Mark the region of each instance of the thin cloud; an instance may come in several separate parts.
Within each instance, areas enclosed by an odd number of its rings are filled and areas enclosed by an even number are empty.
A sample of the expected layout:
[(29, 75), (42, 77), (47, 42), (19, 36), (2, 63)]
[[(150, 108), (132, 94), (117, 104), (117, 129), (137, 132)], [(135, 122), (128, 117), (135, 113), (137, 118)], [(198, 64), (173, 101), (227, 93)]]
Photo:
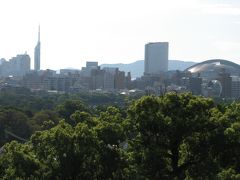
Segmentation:
[(239, 4), (238, 6), (228, 3), (224, 3), (226, 4), (203, 4), (201, 8), (203, 12), (208, 14), (225, 15), (229, 15), (236, 16), (240, 15), (240, 8)]
[(240, 52), (240, 42), (223, 41), (216, 41), (218, 42), (214, 42), (214, 46), (220, 50), (226, 51), (237, 50)]

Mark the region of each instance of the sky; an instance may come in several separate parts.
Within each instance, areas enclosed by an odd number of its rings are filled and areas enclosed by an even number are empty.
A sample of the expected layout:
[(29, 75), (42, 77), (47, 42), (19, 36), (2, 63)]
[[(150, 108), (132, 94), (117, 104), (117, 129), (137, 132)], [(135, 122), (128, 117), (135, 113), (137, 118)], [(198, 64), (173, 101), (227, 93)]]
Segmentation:
[(106, 63), (130, 63), (135, 61), (144, 59), (144, 45), (149, 42), (160, 42), (165, 41), (169, 42), (169, 59), (200, 62), (205, 60), (217, 58), (230, 60), (240, 65), (240, 0), (0, 0), (0, 58), (10, 59), (18, 54), (28, 53), (31, 58), (31, 66), (33, 69), (34, 53), (34, 48), (37, 42), (38, 29), (39, 23), (41, 28), (41, 69), (58, 69), (71, 67), (79, 69), (85, 65), (87, 61), (97, 61), (101, 64)]

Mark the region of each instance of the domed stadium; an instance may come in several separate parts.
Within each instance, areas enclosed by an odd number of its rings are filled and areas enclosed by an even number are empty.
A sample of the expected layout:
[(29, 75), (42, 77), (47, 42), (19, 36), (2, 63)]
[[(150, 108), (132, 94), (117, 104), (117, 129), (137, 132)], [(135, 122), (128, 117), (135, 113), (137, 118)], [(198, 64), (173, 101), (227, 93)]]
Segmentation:
[(185, 71), (187, 71), (191, 72), (193, 76), (199, 76), (205, 78), (213, 79), (219, 75), (221, 73), (229, 73), (231, 77), (232, 76), (239, 76), (240, 74), (240, 65), (237, 64), (227, 60), (219, 59), (211, 59), (213, 60), (209, 60), (198, 63), (186, 69)]

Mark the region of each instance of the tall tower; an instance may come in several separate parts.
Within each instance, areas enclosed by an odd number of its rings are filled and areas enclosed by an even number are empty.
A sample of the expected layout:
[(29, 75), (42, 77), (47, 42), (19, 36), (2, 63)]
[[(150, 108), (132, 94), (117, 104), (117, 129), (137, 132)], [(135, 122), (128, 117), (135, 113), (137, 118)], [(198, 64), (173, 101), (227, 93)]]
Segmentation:
[(38, 37), (38, 41), (36, 47), (35, 45), (34, 58), (34, 70), (38, 71), (39, 69), (40, 71), (40, 49), (41, 45), (40, 40), (40, 26), (39, 24)]
[(145, 45), (145, 60), (144, 73), (147, 74), (159, 74), (159, 73), (168, 71), (168, 49), (169, 45), (168, 42), (156, 42), (152, 43), (149, 43)]

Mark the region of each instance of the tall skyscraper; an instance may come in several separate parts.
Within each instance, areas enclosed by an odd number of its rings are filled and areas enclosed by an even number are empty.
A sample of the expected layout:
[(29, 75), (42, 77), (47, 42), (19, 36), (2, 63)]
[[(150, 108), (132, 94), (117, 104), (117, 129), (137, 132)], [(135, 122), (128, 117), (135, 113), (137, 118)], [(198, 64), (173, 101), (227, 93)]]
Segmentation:
[(159, 74), (160, 72), (164, 72), (168, 71), (168, 49), (169, 45), (168, 42), (155, 42), (153, 43), (149, 43), (145, 45), (145, 60), (144, 73), (147, 74)]
[(38, 37), (38, 41), (36, 47), (35, 45), (34, 58), (34, 70), (38, 71), (39, 69), (40, 71), (40, 49), (41, 45), (40, 40), (40, 27), (39, 25)]

